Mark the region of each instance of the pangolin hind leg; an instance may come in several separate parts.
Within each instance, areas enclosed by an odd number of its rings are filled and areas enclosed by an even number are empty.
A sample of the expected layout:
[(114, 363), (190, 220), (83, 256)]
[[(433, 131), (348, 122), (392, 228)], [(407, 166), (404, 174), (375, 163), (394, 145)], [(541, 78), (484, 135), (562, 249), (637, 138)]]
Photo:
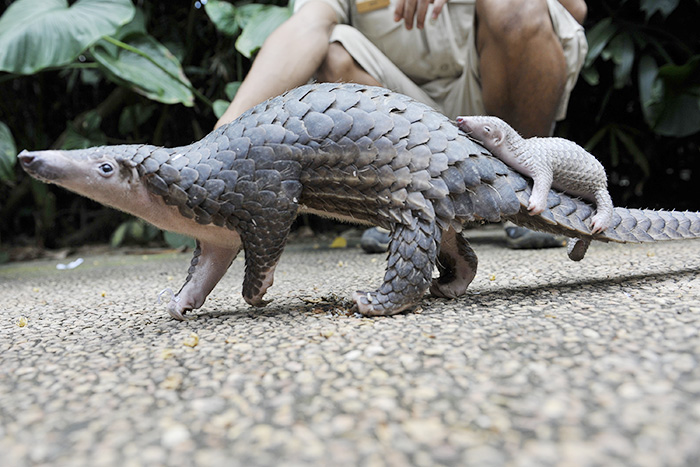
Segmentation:
[(462, 234), (451, 228), (443, 234), (437, 264), (439, 277), (433, 280), (429, 292), (438, 297), (455, 299), (464, 294), (467, 288), (474, 278), (477, 272), (478, 260), (476, 254)]
[(240, 250), (240, 245), (230, 248), (221, 247), (198, 241), (191, 263), (186, 280), (179, 292), (172, 298), (168, 305), (167, 311), (174, 319), (183, 320), (186, 312), (201, 307), (210, 293), (226, 272)]
[(383, 284), (375, 292), (354, 292), (353, 298), (357, 304), (359, 312), (367, 316), (390, 315), (398, 313), (415, 305), (429, 287), (436, 258), (441, 235), (441, 231), (436, 225), (434, 221), (428, 221), (415, 217), (411, 225), (398, 224), (393, 230), (389, 247), (388, 262)]
[(262, 299), (267, 290), (273, 283), (275, 269), (286, 243), (290, 228), (294, 217), (289, 215), (282, 223), (274, 221), (280, 220), (270, 216), (266, 218), (256, 219), (255, 223), (251, 223), (243, 229), (242, 238), (245, 254), (246, 266), (242, 291), (243, 297), (247, 303), (253, 306), (264, 306), (269, 302)]

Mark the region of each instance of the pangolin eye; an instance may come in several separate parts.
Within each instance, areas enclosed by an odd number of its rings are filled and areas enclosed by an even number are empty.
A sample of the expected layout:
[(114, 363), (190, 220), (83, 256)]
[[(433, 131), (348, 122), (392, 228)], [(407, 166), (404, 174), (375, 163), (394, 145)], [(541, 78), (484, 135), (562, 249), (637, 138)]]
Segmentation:
[(99, 167), (100, 174), (104, 176), (111, 176), (114, 171), (114, 167), (112, 164), (108, 163), (104, 162), (106, 163), (102, 163)]

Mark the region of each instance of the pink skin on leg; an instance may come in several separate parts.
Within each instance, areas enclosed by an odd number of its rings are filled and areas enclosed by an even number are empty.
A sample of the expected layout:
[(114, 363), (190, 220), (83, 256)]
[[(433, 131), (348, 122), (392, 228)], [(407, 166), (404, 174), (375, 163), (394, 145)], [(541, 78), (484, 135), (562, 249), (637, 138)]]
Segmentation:
[(458, 298), (464, 294), (476, 275), (478, 263), (477, 257), (465, 239), (458, 237), (462, 234), (457, 233), (452, 227), (442, 235), (443, 236), (440, 247), (440, 252), (438, 256), (438, 266), (441, 270), (441, 274), (445, 274), (449, 277), (440, 277), (433, 280), (429, 289), (432, 295), (443, 298)]
[(200, 243), (201, 254), (191, 278), (173, 298), (168, 305), (168, 313), (177, 320), (185, 320), (184, 315), (188, 311), (200, 308), (210, 293), (226, 272), (240, 250), (240, 242), (237, 246), (230, 248), (221, 247), (206, 243)]
[(529, 201), (528, 208), (530, 215), (537, 215), (542, 213), (547, 207), (547, 197), (552, 184), (553, 178), (550, 170), (550, 173), (538, 171), (533, 174), (533, 180), (534, 182), (532, 192)]

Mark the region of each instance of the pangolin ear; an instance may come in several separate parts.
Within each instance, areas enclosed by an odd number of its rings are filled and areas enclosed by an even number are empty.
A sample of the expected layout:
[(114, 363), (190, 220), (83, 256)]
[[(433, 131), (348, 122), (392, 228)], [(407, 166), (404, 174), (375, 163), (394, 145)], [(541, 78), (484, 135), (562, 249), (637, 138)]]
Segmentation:
[(124, 167), (133, 169), (138, 165), (130, 158), (128, 158), (116, 157), (115, 159), (118, 163)]
[(495, 145), (499, 145), (503, 142), (504, 138), (504, 133), (501, 129), (494, 128), (491, 136), (492, 140)]

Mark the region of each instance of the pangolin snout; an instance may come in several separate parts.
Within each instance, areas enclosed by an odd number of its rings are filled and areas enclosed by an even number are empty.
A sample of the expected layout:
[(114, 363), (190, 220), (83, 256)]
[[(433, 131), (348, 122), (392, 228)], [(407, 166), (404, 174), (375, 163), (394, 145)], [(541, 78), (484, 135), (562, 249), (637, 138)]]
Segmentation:
[(48, 181), (56, 180), (62, 172), (60, 169), (60, 165), (56, 159), (50, 156), (56, 151), (49, 151), (31, 152), (24, 150), (17, 156), (23, 169), (33, 177)]
[(38, 158), (26, 150), (23, 150), (18, 156), (20, 163), (24, 169), (28, 171), (33, 172), (37, 165), (39, 165)]

